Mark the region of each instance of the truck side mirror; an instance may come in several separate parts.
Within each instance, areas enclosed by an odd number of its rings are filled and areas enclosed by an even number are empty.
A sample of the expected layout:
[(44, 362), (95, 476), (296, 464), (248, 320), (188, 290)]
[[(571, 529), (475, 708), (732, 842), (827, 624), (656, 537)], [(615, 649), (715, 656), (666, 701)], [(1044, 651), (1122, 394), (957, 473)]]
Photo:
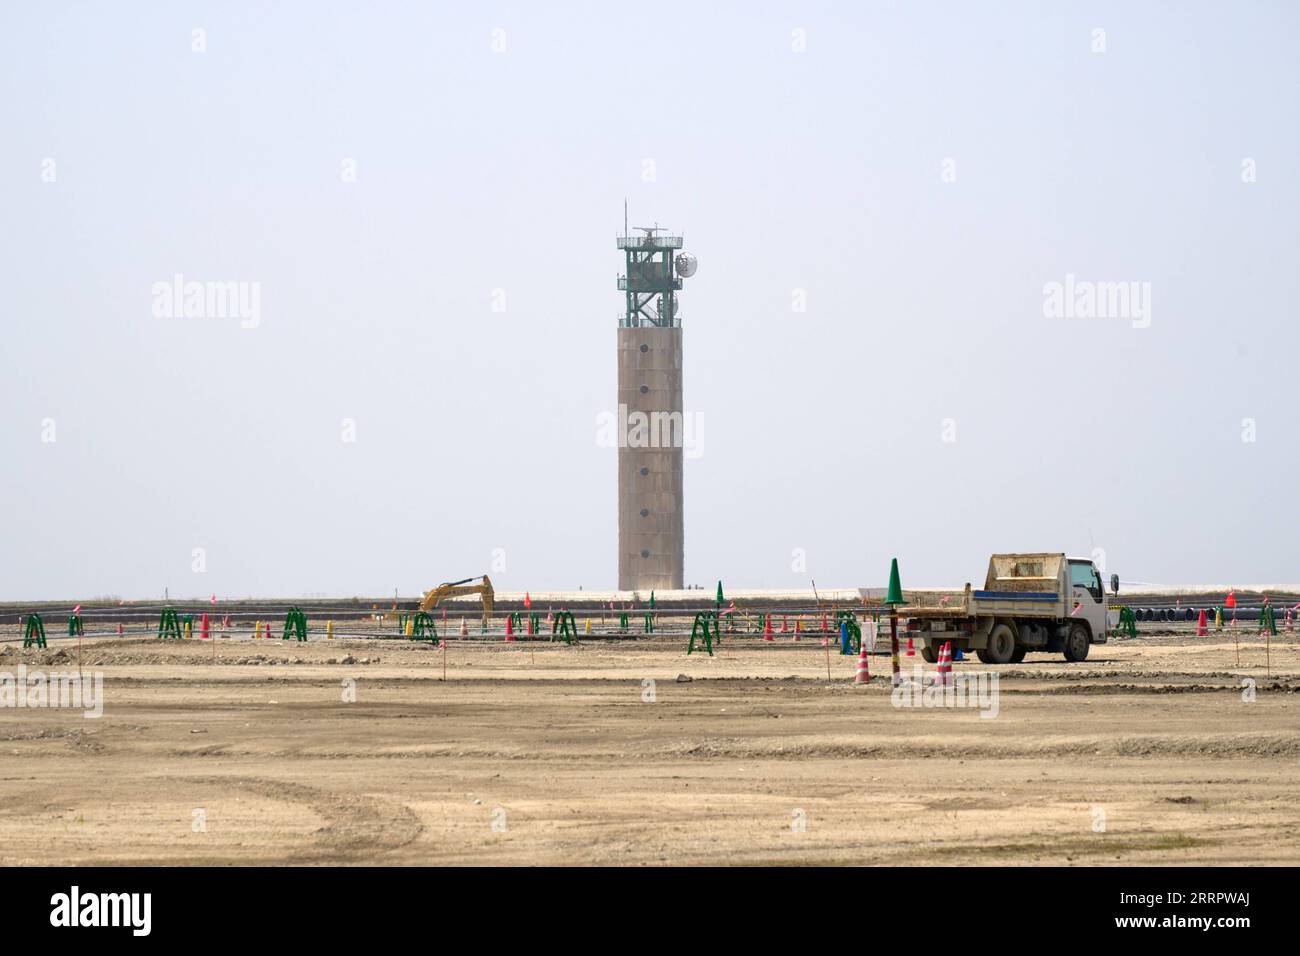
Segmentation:
[(1119, 590), (1119, 577), (1117, 573), (1112, 573), (1110, 577), (1110, 583), (1112, 594), (1118, 594)]

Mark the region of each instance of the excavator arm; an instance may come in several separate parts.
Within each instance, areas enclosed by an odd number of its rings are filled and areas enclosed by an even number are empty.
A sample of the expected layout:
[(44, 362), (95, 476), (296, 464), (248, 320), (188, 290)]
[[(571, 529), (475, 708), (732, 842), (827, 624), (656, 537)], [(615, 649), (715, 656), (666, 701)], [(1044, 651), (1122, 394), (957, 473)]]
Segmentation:
[[(485, 626), (489, 625), (494, 601), (494, 590), (488, 575), (483, 575), (476, 578), (472, 577), (460, 581), (444, 583), (425, 593), (420, 605), (420, 610), (427, 612), (431, 610), (444, 600), (462, 595), (477, 594), (482, 596), (483, 614), (483, 622)], [(478, 584), (468, 583), (477, 580)]]

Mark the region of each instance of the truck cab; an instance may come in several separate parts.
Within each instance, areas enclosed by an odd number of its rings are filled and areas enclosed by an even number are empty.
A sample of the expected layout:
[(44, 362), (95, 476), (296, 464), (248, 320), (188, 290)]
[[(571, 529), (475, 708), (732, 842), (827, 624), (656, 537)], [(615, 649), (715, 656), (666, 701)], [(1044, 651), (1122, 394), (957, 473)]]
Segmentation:
[(1107, 630), (1107, 598), (1099, 571), (1092, 560), (1085, 558), (1067, 558), (1071, 596), (1074, 603), (1069, 616), (1088, 625), (1091, 643), (1105, 643)]

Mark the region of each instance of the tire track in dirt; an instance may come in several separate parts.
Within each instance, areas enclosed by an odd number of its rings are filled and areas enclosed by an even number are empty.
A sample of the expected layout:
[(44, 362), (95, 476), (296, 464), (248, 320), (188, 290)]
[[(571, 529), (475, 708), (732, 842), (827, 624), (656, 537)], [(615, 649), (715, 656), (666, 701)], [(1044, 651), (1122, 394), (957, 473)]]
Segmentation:
[(413, 843), (426, 829), (411, 808), (403, 803), (336, 791), (275, 779), (214, 776), (177, 778), (189, 782), (248, 793), (272, 800), (304, 804), (326, 820), (326, 825), (314, 832), (312, 847), (291, 851), (286, 862), (306, 863), (372, 862), (382, 854), (392, 852)]
[[(1043, 696), (1077, 694), (1100, 695), (1176, 694), (1193, 693), (1233, 693), (1240, 694), (1243, 688), (1240, 684), (1179, 684), (1157, 683), (1144, 684), (1125, 683), (1121, 684), (1074, 684), (1037, 690), (1027, 689), (1014, 689), (1009, 692), (1021, 696), (1039, 695)], [(1300, 684), (1275, 679), (1270, 682), (1262, 678), (1257, 681), (1255, 689), (1257, 693), (1300, 693)]]
[(676, 744), (654, 749), (618, 751), (580, 747), (557, 750), (480, 748), (469, 746), (402, 748), (328, 750), (236, 750), (226, 746), (171, 752), (175, 757), (214, 756), (225, 758), (254, 758), (290, 761), (393, 760), (454, 761), (467, 759), (545, 764), (559, 764), (598, 760), (625, 762), (731, 759), (796, 760), (805, 759), (898, 759), (977, 758), (992, 759), (1193, 756), (1221, 758), (1300, 757), (1300, 733), (1276, 732), (1204, 735), (1128, 735), (1120, 737), (1065, 737), (1040, 743), (1005, 740), (939, 738), (931, 735), (881, 736), (857, 742), (808, 743), (791, 736), (775, 737), (769, 747), (753, 736), (742, 738), (682, 739)]
[(758, 748), (749, 740), (698, 742), (664, 750), (654, 755), (661, 758), (734, 759), (863, 758), (956, 758), (979, 757), (991, 759), (1066, 757), (1093, 757), (1209, 756), (1222, 758), (1300, 756), (1300, 733), (1192, 735), (1066, 738), (1040, 744), (1020, 744), (1013, 741), (989, 741), (966, 744), (948, 739), (932, 738), (881, 739), (855, 744), (802, 744), (786, 739), (778, 747)]

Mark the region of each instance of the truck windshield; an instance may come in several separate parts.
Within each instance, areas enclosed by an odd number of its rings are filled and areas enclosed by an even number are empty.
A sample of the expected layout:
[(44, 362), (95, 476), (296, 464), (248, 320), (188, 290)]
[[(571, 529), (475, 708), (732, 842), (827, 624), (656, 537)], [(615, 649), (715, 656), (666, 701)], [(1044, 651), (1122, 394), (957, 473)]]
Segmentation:
[(1094, 600), (1102, 601), (1102, 588), (1098, 573), (1090, 563), (1071, 563), (1070, 567), (1071, 573), (1071, 582), (1073, 586), (1085, 588), (1089, 591)]

